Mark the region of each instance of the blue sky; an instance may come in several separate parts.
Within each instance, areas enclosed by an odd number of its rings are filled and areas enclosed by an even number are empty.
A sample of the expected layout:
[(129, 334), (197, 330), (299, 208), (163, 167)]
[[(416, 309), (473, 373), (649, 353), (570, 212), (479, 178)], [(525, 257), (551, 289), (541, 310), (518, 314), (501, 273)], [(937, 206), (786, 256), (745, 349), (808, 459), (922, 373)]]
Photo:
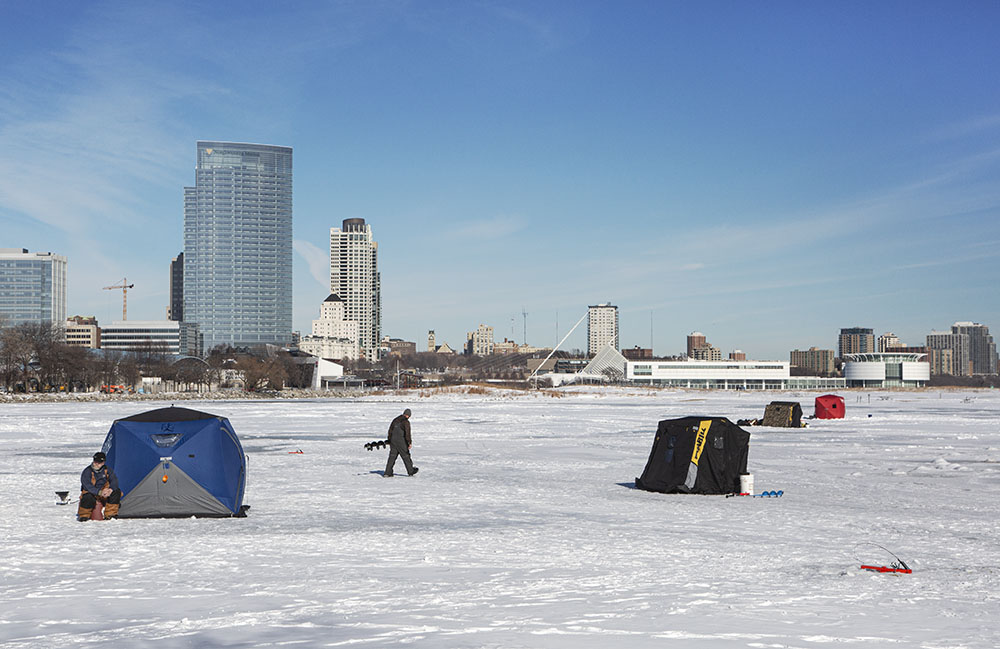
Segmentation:
[[(790, 348), (835, 348), (839, 327), (866, 326), (921, 345), (927, 332), (967, 319), (1000, 328), (1000, 88), (997, 2), (371, 2), (305, 3), (3, 3), (0, 24), (0, 246), (61, 253), (70, 257), (69, 311), (109, 321), (120, 318), (121, 292), (101, 289), (129, 278), (129, 319), (162, 319), (166, 312), (169, 260), (182, 250), (182, 188), (194, 182), (195, 142), (200, 139), (267, 143), (294, 147), (295, 328), (306, 334), (326, 294), (328, 232), (347, 218), (366, 218), (380, 245), (384, 334), (425, 344), (427, 329), (456, 348), (481, 321), (522, 343), (552, 345), (594, 304), (609, 301), (619, 306), (622, 347), (653, 345), (658, 355), (681, 352), (688, 332), (699, 330), (725, 352), (742, 348), (751, 358), (787, 360)], [(583, 324), (566, 344), (585, 348)]]

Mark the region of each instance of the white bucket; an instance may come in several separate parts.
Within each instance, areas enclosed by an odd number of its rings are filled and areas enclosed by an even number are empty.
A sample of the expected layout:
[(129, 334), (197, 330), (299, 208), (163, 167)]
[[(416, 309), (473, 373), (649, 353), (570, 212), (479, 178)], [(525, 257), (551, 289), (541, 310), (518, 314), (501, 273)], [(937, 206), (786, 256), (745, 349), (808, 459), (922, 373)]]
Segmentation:
[(740, 493), (754, 493), (754, 478), (753, 474), (740, 474)]

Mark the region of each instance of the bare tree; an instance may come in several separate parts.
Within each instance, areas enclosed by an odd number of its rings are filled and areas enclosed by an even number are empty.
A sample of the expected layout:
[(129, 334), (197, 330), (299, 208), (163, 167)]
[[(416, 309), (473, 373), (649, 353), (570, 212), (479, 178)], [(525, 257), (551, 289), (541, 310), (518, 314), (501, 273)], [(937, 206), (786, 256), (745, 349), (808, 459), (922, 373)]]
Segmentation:
[(205, 385), (209, 385), (211, 381), (212, 369), (205, 361), (197, 358), (183, 358), (164, 368), (163, 375), (165, 379), (171, 380), (187, 388), (192, 385), (198, 386)]
[(242, 373), (244, 380), (244, 386), (247, 391), (256, 391), (266, 388), (280, 390), (288, 376), (280, 359), (272, 357), (262, 359), (255, 356), (246, 355), (237, 359), (237, 369)]
[(5, 388), (9, 390), (20, 388), (25, 391), (29, 389), (31, 374), (31, 365), (33, 354), (32, 346), (25, 327), (14, 326), (0, 330), (0, 364), (3, 374)]

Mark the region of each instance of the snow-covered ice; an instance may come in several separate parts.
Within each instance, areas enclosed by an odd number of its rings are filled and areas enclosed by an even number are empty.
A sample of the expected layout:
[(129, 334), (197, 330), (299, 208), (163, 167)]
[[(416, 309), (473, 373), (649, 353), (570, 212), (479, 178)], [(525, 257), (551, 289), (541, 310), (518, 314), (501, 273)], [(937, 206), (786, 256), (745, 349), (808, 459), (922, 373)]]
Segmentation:
[[(571, 388), (558, 394), (492, 391), (487, 394), (409, 392), (350, 400), (208, 401), (182, 404), (229, 418), (249, 455), (248, 518), (74, 522), (75, 506), (55, 506), (55, 490), (78, 495), (79, 473), (102, 443), (112, 420), (170, 403), (33, 403), (0, 405), (0, 646), (7, 648), (100, 647), (314, 647), (410, 645), (420, 647), (927, 647), (1000, 647), (1000, 391), (845, 392), (847, 419), (809, 422), (808, 429), (751, 428), (750, 464), (757, 490), (784, 490), (782, 498), (663, 495), (636, 490), (632, 482), (645, 466), (658, 420), (689, 415), (759, 418), (770, 399), (799, 400), (810, 415), (815, 394)], [(421, 474), (382, 479), (386, 450), (365, 451), (363, 443), (384, 437), (389, 421), (406, 407), (413, 408), (413, 458)], [(886, 546), (909, 564), (912, 575), (885, 575), (858, 570), (861, 563), (893, 560), (866, 543)]]

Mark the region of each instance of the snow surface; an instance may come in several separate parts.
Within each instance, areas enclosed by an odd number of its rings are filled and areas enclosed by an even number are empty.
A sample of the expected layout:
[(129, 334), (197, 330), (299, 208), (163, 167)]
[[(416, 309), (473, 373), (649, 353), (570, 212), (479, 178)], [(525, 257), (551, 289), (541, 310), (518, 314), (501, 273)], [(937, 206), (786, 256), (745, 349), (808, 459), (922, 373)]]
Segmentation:
[[(563, 392), (474, 394), (411, 392), (348, 400), (209, 401), (183, 404), (230, 418), (249, 456), (248, 518), (74, 522), (75, 506), (55, 506), (55, 490), (78, 495), (79, 473), (100, 446), (112, 421), (168, 403), (35, 403), (0, 405), (0, 541), (0, 646), (7, 648), (97, 647), (315, 647), (408, 645), (418, 647), (976, 647), (1000, 647), (1000, 498), (1000, 391), (845, 392), (847, 419), (809, 422), (808, 429), (751, 428), (750, 466), (758, 490), (784, 490), (783, 498), (664, 495), (635, 490), (633, 481), (645, 466), (658, 420), (689, 415), (759, 418), (770, 399), (798, 400), (811, 415), (815, 393), (753, 393), (578, 388)], [(365, 451), (363, 443), (384, 437), (388, 422), (406, 407), (411, 407), (417, 477), (381, 478), (387, 451)], [(883, 544), (913, 568), (913, 575), (883, 575), (859, 570), (861, 562), (891, 563), (892, 557), (865, 543)]]

